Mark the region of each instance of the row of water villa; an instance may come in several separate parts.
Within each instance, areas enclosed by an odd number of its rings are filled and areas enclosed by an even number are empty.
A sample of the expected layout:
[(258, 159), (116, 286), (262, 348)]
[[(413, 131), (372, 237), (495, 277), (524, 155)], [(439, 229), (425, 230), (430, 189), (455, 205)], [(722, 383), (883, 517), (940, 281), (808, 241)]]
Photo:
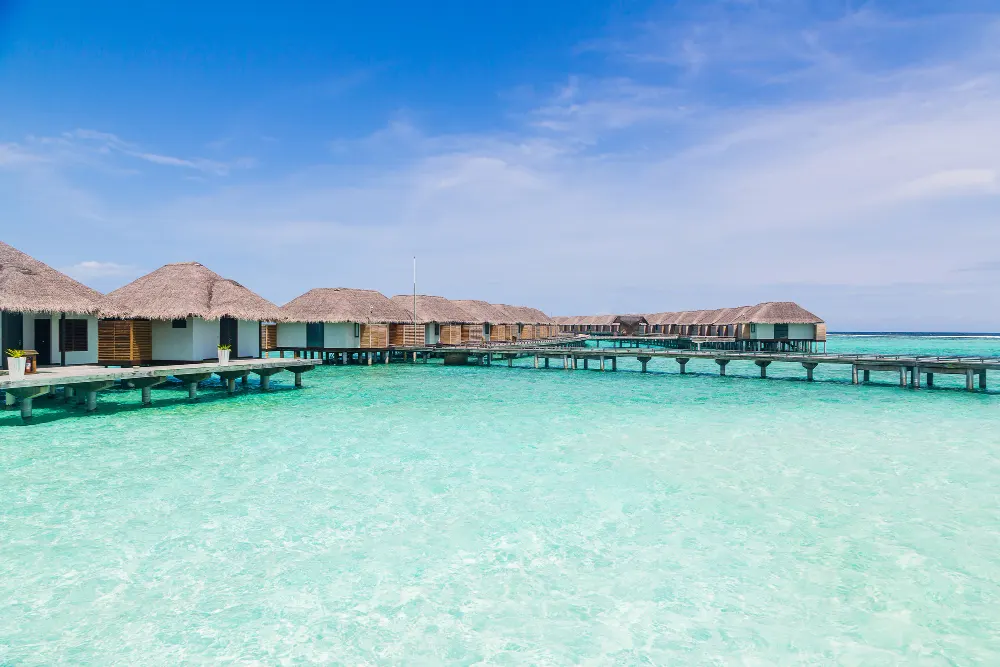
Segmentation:
[(535, 308), (412, 294), (389, 297), (370, 289), (314, 288), (281, 307), (196, 262), (169, 264), (104, 295), (0, 241), (0, 336), (3, 350), (31, 349), (36, 366), (94, 364), (108, 366), (187, 363), (215, 359), (221, 345), (235, 358), (258, 358), (271, 350), (312, 357), (336, 355), (342, 360), (358, 358), (361, 351), (379, 353), (410, 348), (511, 344), (584, 334), (640, 335), (730, 339), (744, 343), (787, 345), (796, 350), (825, 340), (825, 326), (819, 318), (793, 303), (766, 303), (757, 306), (682, 313), (554, 318)]
[(177, 364), (216, 359), (220, 346), (228, 348), (233, 359), (256, 358), (271, 350), (314, 353), (456, 345), (471, 345), (547, 339), (558, 334), (552, 319), (537, 309), (476, 301), (453, 301), (434, 296), (404, 295), (388, 298), (375, 290), (317, 287), (281, 307), (196, 262), (168, 264), (106, 295), (100, 293), (0, 241), (0, 336), (3, 351), (30, 349), (37, 366)]

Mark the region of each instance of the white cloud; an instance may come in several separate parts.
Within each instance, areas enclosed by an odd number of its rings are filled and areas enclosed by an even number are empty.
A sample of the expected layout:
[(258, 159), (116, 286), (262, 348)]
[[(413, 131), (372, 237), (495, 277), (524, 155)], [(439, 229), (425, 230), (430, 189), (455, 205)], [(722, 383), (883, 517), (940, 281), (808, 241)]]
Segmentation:
[(121, 264), (113, 262), (86, 260), (60, 270), (81, 282), (95, 279), (108, 278), (131, 277), (139, 275), (143, 271), (134, 265)]
[(908, 182), (900, 190), (900, 195), (905, 197), (922, 198), (926, 197), (959, 196), (979, 193), (984, 194), (994, 194), (998, 192), (998, 184), (997, 171), (993, 169), (952, 169), (937, 172)]

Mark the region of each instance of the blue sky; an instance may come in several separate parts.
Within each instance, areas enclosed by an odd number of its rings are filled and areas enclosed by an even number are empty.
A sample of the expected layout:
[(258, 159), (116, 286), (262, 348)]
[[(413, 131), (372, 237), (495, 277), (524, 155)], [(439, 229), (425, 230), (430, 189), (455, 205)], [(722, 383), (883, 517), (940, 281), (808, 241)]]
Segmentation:
[(101, 290), (110, 290), (166, 262), (196, 260), (280, 303), (314, 286), (372, 287), (390, 295), (410, 291), (411, 256), (418, 255), (420, 292), (538, 306), (553, 314), (714, 308), (768, 300), (797, 300), (839, 329), (1000, 330), (1000, 2), (816, 2), (732, 0), (720, 2), (292, 3), (32, 3), (0, 3), (0, 237)]

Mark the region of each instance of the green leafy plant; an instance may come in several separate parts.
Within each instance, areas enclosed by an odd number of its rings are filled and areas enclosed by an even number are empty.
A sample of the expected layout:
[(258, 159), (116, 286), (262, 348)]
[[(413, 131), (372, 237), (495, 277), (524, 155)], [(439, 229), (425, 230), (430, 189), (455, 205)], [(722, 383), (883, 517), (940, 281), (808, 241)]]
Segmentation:
[(217, 347), (219, 351), (230, 351), (232, 348), (232, 346), (228, 344), (219, 344)]
[(20, 358), (25, 357), (24, 350), (18, 349), (6, 349), (6, 353), (9, 358)]

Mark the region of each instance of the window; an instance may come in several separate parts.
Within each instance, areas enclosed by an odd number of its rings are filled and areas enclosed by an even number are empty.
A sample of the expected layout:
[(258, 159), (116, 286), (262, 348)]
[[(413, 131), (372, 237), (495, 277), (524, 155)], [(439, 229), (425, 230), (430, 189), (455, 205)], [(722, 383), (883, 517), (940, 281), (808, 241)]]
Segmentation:
[(359, 339), (361, 334), (360, 329), (360, 323), (354, 323), (354, 337)]
[(755, 334), (756, 332), (756, 324), (752, 323), (750, 325), (750, 330), (751, 334)]
[(182, 329), (187, 328), (187, 318), (179, 318), (177, 319), (172, 319), (171, 324), (172, 328), (177, 329)]
[(491, 332), (491, 325), (488, 323), (484, 323), (483, 326), (483, 335), (485, 336), (489, 336)]
[(63, 350), (67, 352), (88, 352), (88, 321), (85, 319), (67, 319), (64, 321), (63, 346)]
[(774, 339), (787, 339), (789, 334), (789, 324), (774, 324)]
[(434, 335), (436, 336), (440, 336), (440, 323), (434, 323)]

